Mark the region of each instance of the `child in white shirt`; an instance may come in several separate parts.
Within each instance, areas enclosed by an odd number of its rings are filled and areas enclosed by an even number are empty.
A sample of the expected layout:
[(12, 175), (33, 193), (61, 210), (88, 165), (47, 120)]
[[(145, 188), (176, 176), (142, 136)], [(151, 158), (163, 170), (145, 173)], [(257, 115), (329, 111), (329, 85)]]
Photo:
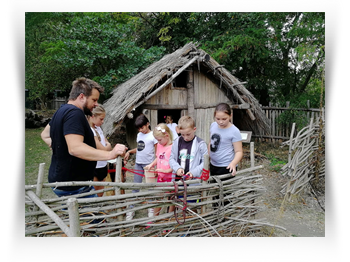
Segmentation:
[[(106, 113), (104, 108), (100, 105), (99, 105), (92, 110), (92, 116), (89, 116), (88, 119), (92, 132), (93, 132), (96, 145), (97, 149), (100, 149), (108, 151), (112, 150), (111, 144), (109, 143), (105, 137), (101, 128), (102, 123), (103, 124)], [(104, 181), (108, 174), (107, 161), (97, 161), (96, 168), (94, 174), (94, 180), (92, 181)], [(102, 186), (94, 186), (95, 190), (99, 190), (105, 188)], [(103, 192), (96, 194), (100, 197), (104, 196), (103, 195)]]
[[(139, 132), (137, 135), (137, 147), (133, 149), (126, 152), (124, 159), (124, 163), (125, 165), (130, 156), (130, 153), (136, 154), (136, 160), (134, 169), (136, 174), (134, 174), (134, 183), (142, 183), (143, 178), (144, 174), (144, 168), (151, 163), (152, 163), (155, 158), (155, 154), (158, 141), (154, 138), (153, 133), (150, 129), (150, 125), (149, 121), (145, 115), (142, 114), (136, 118), (135, 122), (135, 126)], [(128, 212), (127, 215), (126, 220), (130, 220), (134, 217), (134, 212)], [(148, 216), (153, 218), (153, 209), (150, 208), (148, 211)], [(131, 191), (136, 194), (139, 190), (135, 189)]]

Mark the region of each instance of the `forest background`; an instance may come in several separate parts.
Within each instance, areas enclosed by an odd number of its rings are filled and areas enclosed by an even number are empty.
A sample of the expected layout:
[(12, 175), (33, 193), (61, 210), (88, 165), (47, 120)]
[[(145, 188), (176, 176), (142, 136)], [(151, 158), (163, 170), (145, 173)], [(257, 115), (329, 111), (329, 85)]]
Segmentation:
[(38, 109), (46, 109), (49, 101), (55, 95), (67, 95), (71, 87), (71, 83), (77, 76), (84, 76), (96, 81), (105, 87), (105, 94), (100, 98), (101, 103), (110, 96), (112, 90), (165, 55), (174, 51), (191, 41), (196, 43), (204, 50), (241, 80), (247, 82), (246, 87), (259, 101), (262, 105), (268, 105), (270, 101), (284, 107), (287, 101), (291, 102), (290, 107), (305, 107), (308, 99), (311, 107), (319, 107), (324, 104), (325, 38), (325, 12), (246, 12), (124, 12), (96, 13), (58, 12), (50, 13), (34, 12), (26, 12), (25, 17), (25, 84), (31, 99), (36, 102)]

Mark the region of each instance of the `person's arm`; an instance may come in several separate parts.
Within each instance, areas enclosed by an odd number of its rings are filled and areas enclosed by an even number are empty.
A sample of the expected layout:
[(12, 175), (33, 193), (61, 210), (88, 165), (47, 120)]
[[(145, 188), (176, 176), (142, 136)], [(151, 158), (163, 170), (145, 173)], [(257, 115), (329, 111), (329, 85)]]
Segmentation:
[(177, 143), (173, 143), (173, 145), (171, 149), (171, 154), (169, 160), (169, 164), (172, 169), (178, 176), (182, 176), (184, 173), (184, 169), (179, 165), (177, 161), (177, 157), (178, 153), (177, 154), (178, 149), (178, 145)]
[(99, 150), (92, 147), (84, 143), (84, 138), (82, 135), (72, 134), (67, 134), (69, 135), (65, 135), (66, 143), (67, 141), (68, 150), (71, 155), (85, 160), (94, 161), (99, 161), (115, 159), (117, 156), (121, 156), (125, 154), (125, 151), (128, 149), (124, 146), (126, 145), (118, 144), (114, 147), (112, 151)]
[(188, 172), (192, 174), (192, 178), (193, 178), (197, 179), (201, 177), (201, 175), (204, 165), (204, 155), (207, 155), (208, 153), (208, 148), (206, 143), (204, 142), (203, 142), (199, 144), (199, 149), (197, 152), (197, 154), (200, 154), (199, 158), (199, 163), (197, 166), (193, 166), (190, 171)]
[(42, 132), (41, 135), (42, 140), (51, 148), (51, 145), (52, 141), (50, 135), (50, 126), (48, 123)]
[(125, 161), (127, 161), (129, 158), (131, 153), (134, 154), (136, 153), (137, 149), (138, 148), (134, 148), (134, 149), (129, 150), (125, 153), (124, 160)]
[(111, 145), (107, 140), (105, 137), (106, 147), (105, 145), (105, 150), (109, 151), (112, 150), (112, 146)]
[(155, 158), (153, 162), (146, 166), (145, 167), (144, 169), (147, 170), (149, 170), (154, 167), (157, 163), (157, 158)]
[(109, 151), (112, 149), (110, 148), (109, 150), (104, 146), (102, 144), (100, 140), (99, 140), (96, 132), (98, 131), (94, 130), (94, 128), (91, 128), (92, 131), (94, 135), (95, 145), (96, 143), (96, 149), (102, 150)]
[(243, 151), (242, 142), (240, 141), (236, 142), (234, 142), (233, 145), (235, 153), (234, 159), (231, 162), (227, 167), (228, 170), (229, 168), (229, 172), (232, 173), (232, 176), (235, 176), (236, 172), (236, 165), (240, 162), (243, 157)]
[(96, 148), (100, 150), (110, 151), (112, 149), (108, 150), (107, 147), (103, 146), (99, 140), (97, 136), (94, 136), (95, 141), (96, 145)]

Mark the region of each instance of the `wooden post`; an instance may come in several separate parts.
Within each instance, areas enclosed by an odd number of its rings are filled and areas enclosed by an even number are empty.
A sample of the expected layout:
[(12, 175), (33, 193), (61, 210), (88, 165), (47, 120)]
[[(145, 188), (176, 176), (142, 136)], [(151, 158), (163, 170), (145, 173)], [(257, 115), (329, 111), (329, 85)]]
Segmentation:
[(43, 184), (44, 174), (45, 163), (40, 163), (39, 168), (38, 178), (37, 181), (36, 194), (40, 199), (42, 195), (42, 188)]
[(67, 201), (69, 216), (70, 229), (71, 237), (80, 237), (80, 232), (81, 228), (80, 225), (79, 216), (78, 203), (76, 198), (69, 198)]
[[(39, 199), (41, 199), (42, 193), (43, 181), (44, 177), (44, 173), (45, 163), (40, 163), (39, 166), (38, 178), (37, 181), (36, 194)], [(33, 211), (37, 211), (39, 210), (38, 206), (34, 206)], [(36, 216), (36, 221), (38, 221), (38, 216)]]
[[(115, 178), (115, 182), (120, 183), (121, 183), (122, 179), (122, 160), (121, 156), (118, 156), (116, 160), (116, 167)], [(121, 193), (121, 189), (119, 187), (115, 187), (115, 195), (120, 195)], [(121, 215), (117, 217), (118, 222), (123, 220), (123, 216)], [(119, 208), (117, 210), (118, 214), (120, 212), (122, 212), (122, 210), (123, 209)]]
[(250, 142), (250, 157), (251, 167), (254, 167), (255, 166), (255, 162), (254, 149), (254, 142)]
[(292, 128), (292, 130), (290, 136), (289, 152), (288, 153), (288, 163), (292, 162), (291, 161), (291, 157), (292, 145), (292, 141), (294, 134), (295, 127), (295, 123), (293, 123)]
[[(204, 155), (204, 162), (203, 169), (209, 170), (209, 155), (207, 154), (208, 155)], [(207, 191), (205, 190), (203, 190), (202, 193), (202, 201), (204, 201), (204, 199), (207, 195)], [(206, 211), (206, 207), (204, 204), (201, 208), (201, 212), (203, 215)], [(208, 184), (208, 182), (203, 180), (202, 183), (202, 185), (204, 185)]]
[(187, 92), (187, 99), (188, 111), (188, 115), (194, 119), (195, 119), (194, 101), (194, 93), (193, 76), (193, 72), (191, 69), (189, 72), (188, 70), (188, 75)]

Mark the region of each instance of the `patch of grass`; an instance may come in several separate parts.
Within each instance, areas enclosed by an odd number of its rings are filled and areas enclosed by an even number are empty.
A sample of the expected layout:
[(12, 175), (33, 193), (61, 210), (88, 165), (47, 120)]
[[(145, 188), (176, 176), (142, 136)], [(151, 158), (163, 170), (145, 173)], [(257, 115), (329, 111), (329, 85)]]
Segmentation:
[[(43, 129), (44, 128), (39, 128), (35, 129), (25, 129), (25, 185), (32, 185), (37, 183), (37, 179), (39, 168), (39, 163), (45, 163), (44, 179), (44, 183), (48, 183), (48, 171), (51, 161), (51, 154), (52, 156), (51, 150), (42, 140), (40, 135)], [(47, 191), (51, 191), (51, 189), (44, 189), (43, 192), (44, 195), (49, 194), (51, 194)]]
[(257, 152), (263, 155), (268, 159), (270, 163), (269, 166), (272, 171), (279, 172), (284, 165), (287, 164), (288, 160), (288, 147), (285, 147), (281, 148), (279, 144), (270, 143), (266, 142), (255, 142), (254, 144), (255, 148), (255, 152)]
[(267, 157), (268, 158), (270, 162), (270, 166), (273, 171), (278, 172), (279, 172), (284, 165), (287, 164), (287, 161), (281, 159), (272, 154), (268, 154)]

